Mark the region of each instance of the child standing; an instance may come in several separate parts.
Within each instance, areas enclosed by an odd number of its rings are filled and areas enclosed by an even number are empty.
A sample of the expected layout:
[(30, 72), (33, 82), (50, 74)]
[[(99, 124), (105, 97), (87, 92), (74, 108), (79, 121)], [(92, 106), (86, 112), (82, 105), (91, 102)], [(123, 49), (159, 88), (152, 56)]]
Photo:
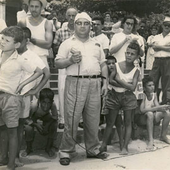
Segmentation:
[(125, 138), (121, 153), (122, 155), (128, 154), (128, 145), (131, 135), (131, 131), (132, 127), (131, 122), (132, 110), (136, 108), (137, 104), (137, 101), (135, 96), (133, 92), (135, 90), (138, 80), (139, 74), (139, 70), (134, 66), (134, 62), (139, 56), (141, 48), (140, 47), (137, 42), (131, 42), (128, 46), (125, 54), (126, 60), (119, 63), (116, 63), (110, 76), (109, 81), (112, 86), (112, 90), (108, 91), (108, 93), (106, 97), (106, 103), (105, 108), (108, 113), (106, 116), (106, 119), (109, 120), (110, 124), (106, 123), (106, 128), (104, 133), (104, 137), (102, 145), (100, 149), (101, 151), (106, 147), (112, 128), (115, 124), (116, 118), (121, 108), (124, 112)]
[[(48, 135), (48, 138), (45, 151), (47, 152), (50, 157), (54, 156), (55, 154), (55, 153), (52, 149), (53, 144), (54, 136), (57, 130), (57, 125), (58, 115), (56, 106), (54, 102), (54, 94), (52, 90), (48, 88), (45, 88), (40, 91), (39, 99), (37, 104), (31, 108), (31, 113), (30, 117), (31, 121), (29, 120), (27, 124), (26, 126), (25, 124), (25, 138), (27, 146), (26, 153), (26, 155), (30, 154), (32, 151), (32, 145), (34, 138), (34, 128), (36, 128), (41, 135)], [(43, 122), (42, 124), (37, 121), (37, 120), (41, 120)]]
[(145, 94), (141, 104), (140, 109), (142, 113), (138, 119), (137, 124), (140, 125), (146, 125), (147, 127), (148, 134), (149, 140), (147, 148), (148, 149), (150, 150), (154, 148), (153, 135), (153, 125), (159, 123), (162, 119), (162, 127), (160, 140), (164, 141), (166, 143), (170, 144), (170, 140), (167, 138), (166, 133), (167, 135), (167, 130), (170, 120), (170, 114), (169, 110), (170, 106), (168, 105), (159, 105), (156, 93), (154, 93), (155, 88), (154, 83), (151, 77), (148, 76), (143, 79), (143, 83), (144, 91)]
[[(19, 122), (18, 123), (20, 111), (25, 107), (22, 104), (23, 100), (21, 95), (17, 95), (17, 89), (20, 83), (22, 77), (23, 71), (31, 73), (35, 72), (35, 67), (32, 66), (30, 62), (23, 57), (19, 55), (16, 50), (19, 48), (21, 43), (23, 39), (23, 31), (20, 27), (16, 26), (12, 26), (4, 29), (1, 33), (2, 34), (0, 42), (0, 98), (0, 131), (1, 141), (0, 139), (1, 145), (1, 159), (2, 164), (7, 164), (7, 169), (14, 170), (15, 168), (15, 160), (17, 153), (18, 144), (17, 129)], [(8, 141), (9, 138), (9, 143)], [(9, 150), (9, 154), (8, 153)], [(9, 159), (8, 156), (9, 155)]]
[[(23, 74), (22, 79), (21, 83), (22, 82), (18, 88), (18, 90), (22, 89), (21, 91), (21, 95), (24, 95), (23, 100), (25, 107), (22, 111), (20, 115), (18, 130), (18, 150), (17, 157), (15, 161), (16, 166), (23, 166), (23, 164), (21, 161), (20, 163), (19, 154), (22, 143), (23, 133), (24, 124), (27, 117), (29, 117), (30, 108), (31, 102), (31, 95), (37, 95), (42, 87), (46, 84), (50, 75), (50, 74), (47, 67), (45, 65), (41, 58), (38, 55), (31, 51), (27, 49), (27, 44), (31, 38), (31, 32), (28, 27), (24, 27), (22, 28), (24, 36), (22, 43), (21, 41), (21, 45), (18, 50), (17, 50), (20, 55), (26, 59), (29, 60), (32, 65), (35, 65), (36, 69), (34, 72), (35, 73), (31, 73), (31, 74), (24, 71)], [(36, 78), (39, 78), (23, 87), (26, 81), (28, 81), (31, 75), (33, 75), (34, 74), (35, 79)], [(42, 75), (44, 76), (42, 77), (38, 77)]]
[[(122, 114), (121, 116), (122, 111), (120, 111), (116, 118), (115, 124), (116, 128), (119, 138), (120, 150), (122, 150), (123, 144), (123, 129), (122, 124), (123, 126), (122, 118)], [(108, 56), (106, 57), (107, 61), (106, 61), (108, 68), (108, 75), (110, 76), (112, 72), (114, 69), (115, 64), (117, 61), (115, 57), (113, 56)], [(109, 114), (105, 112), (105, 97), (103, 100), (103, 115)], [(109, 127), (109, 123), (111, 127), (112, 125), (112, 120), (107, 118), (107, 115), (106, 118), (106, 122)], [(108, 84), (108, 92), (109, 90), (112, 91), (112, 85), (110, 84)], [(104, 151), (107, 151), (107, 147), (105, 147)]]

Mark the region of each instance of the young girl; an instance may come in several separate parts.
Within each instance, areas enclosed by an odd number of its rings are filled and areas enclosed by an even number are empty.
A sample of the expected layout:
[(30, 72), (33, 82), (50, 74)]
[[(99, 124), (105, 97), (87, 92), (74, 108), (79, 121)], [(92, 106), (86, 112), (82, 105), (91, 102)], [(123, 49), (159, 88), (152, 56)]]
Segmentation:
[(138, 80), (139, 75), (139, 71), (134, 65), (134, 61), (138, 58), (141, 49), (138, 43), (135, 41), (136, 42), (131, 42), (128, 46), (125, 54), (126, 60), (119, 63), (116, 63), (112, 72), (109, 79), (110, 83), (112, 86), (112, 90), (108, 91), (108, 93), (106, 97), (106, 101), (105, 108), (107, 113), (106, 118), (106, 128), (104, 133), (104, 137), (102, 145), (100, 149), (101, 151), (105, 150), (108, 141), (112, 128), (114, 125), (118, 114), (121, 109), (124, 111), (125, 138), (121, 153), (122, 155), (128, 154), (128, 146), (129, 140), (131, 136), (131, 118), (132, 110), (136, 108), (137, 104), (137, 101), (135, 96), (133, 92), (135, 90)]

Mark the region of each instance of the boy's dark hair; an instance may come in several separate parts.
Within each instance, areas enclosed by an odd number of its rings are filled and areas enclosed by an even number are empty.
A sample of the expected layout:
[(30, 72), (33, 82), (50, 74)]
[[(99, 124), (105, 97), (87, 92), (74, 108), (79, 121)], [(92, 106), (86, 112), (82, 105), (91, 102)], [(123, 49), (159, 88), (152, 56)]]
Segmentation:
[(2, 34), (6, 36), (12, 37), (13, 38), (15, 43), (22, 42), (23, 40), (23, 31), (21, 27), (17, 26), (12, 26), (8, 27), (1, 31), (1, 35)]
[(137, 41), (136, 40), (132, 40), (134, 41), (131, 41), (127, 48), (129, 48), (133, 49), (137, 51), (137, 55), (141, 54), (140, 53), (141, 48), (140, 47)]
[(117, 61), (117, 59), (113, 56), (109, 55), (105, 58), (108, 60), (108, 59), (115, 60), (116, 63)]
[(29, 28), (28, 27), (24, 27), (22, 28), (23, 30), (24, 38), (28, 38), (31, 39), (31, 32)]
[(51, 89), (47, 88), (45, 88), (41, 90), (40, 93), (39, 97), (40, 103), (43, 99), (47, 98), (51, 100), (52, 102), (54, 98), (54, 93)]
[(95, 20), (99, 20), (100, 21), (102, 25), (104, 25), (104, 21), (103, 17), (99, 16), (95, 16), (91, 19), (94, 21)]
[(143, 87), (147, 87), (146, 86), (148, 82), (153, 82), (152, 76), (151, 78), (148, 74), (148, 76), (146, 76), (142, 79)]

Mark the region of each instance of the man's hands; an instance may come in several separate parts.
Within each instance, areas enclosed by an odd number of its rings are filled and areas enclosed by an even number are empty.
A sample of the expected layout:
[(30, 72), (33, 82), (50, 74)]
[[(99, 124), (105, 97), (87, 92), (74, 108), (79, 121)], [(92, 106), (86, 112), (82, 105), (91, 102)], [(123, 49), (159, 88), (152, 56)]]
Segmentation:
[(81, 52), (73, 48), (72, 48), (70, 52), (72, 53), (72, 57), (71, 55), (70, 60), (73, 64), (81, 62), (82, 58)]

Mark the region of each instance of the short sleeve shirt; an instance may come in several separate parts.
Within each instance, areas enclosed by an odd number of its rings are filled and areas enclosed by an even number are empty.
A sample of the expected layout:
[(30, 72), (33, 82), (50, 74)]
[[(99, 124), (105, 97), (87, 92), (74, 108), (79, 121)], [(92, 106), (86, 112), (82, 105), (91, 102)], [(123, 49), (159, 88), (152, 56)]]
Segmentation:
[(16, 90), (21, 81), (22, 75), (24, 70), (25, 71), (30, 73), (30, 74), (34, 72), (35, 68), (35, 66), (31, 65), (31, 64), (28, 60), (17, 53), (17, 51), (16, 51), (2, 64), (1, 65), (2, 57), (2, 52), (0, 49), (0, 91), (3, 91), (12, 94), (16, 95)]
[(99, 36), (94, 36), (93, 38), (98, 41), (99, 41), (99, 42), (102, 46), (103, 51), (105, 49), (109, 49), (109, 40), (107, 36), (106, 35), (102, 33), (103, 34), (97, 35)]
[[(157, 45), (165, 46), (169, 46), (170, 49), (170, 33), (164, 37), (162, 34), (159, 34), (154, 37), (154, 43)], [(170, 57), (170, 52), (159, 50), (161, 51), (155, 51), (154, 56), (155, 57)]]
[[(32, 66), (36, 68), (38, 67), (39, 68), (42, 70), (46, 67), (44, 63), (40, 57), (35, 53), (29, 50), (28, 50), (22, 54), (22, 57), (28, 60), (31, 65)], [(21, 94), (24, 94), (34, 87), (36, 84), (36, 80), (32, 81), (34, 82), (31, 82), (25, 86), (24, 87), (21, 92)], [(28, 78), (33, 74), (33, 73), (34, 72), (30, 73), (26, 71), (23, 71), (22, 79), (21, 82), (22, 82)]]
[(71, 52), (70, 52), (72, 48), (73, 48), (81, 52), (82, 58), (82, 62), (81, 60), (80, 64), (74, 64), (66, 68), (66, 71), (67, 75), (78, 75), (78, 65), (80, 65), (80, 75), (98, 75), (102, 72), (101, 71), (100, 65), (105, 61), (105, 55), (101, 46), (99, 42), (91, 38), (89, 38), (86, 42), (82, 42), (79, 40), (74, 36), (71, 37), (62, 43), (59, 49), (56, 59), (69, 58), (72, 56)]

